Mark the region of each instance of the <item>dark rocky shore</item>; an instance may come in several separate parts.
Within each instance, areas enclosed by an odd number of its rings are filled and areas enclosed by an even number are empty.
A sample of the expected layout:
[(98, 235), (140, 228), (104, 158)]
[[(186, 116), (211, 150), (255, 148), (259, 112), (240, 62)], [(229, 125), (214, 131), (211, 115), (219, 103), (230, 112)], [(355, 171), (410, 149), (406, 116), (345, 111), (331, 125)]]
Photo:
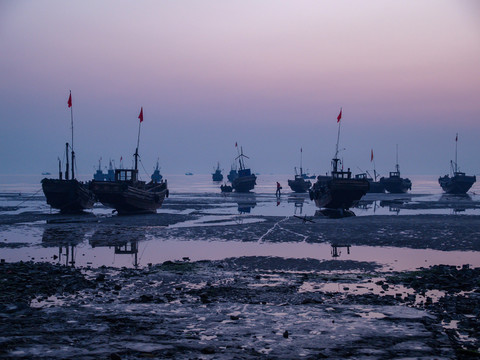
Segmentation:
[(158, 358), (212, 359), (297, 358), (313, 359), (328, 358), (383, 359), (387, 358), (458, 359), (480, 358), (478, 350), (480, 345), (480, 269), (438, 266), (407, 273), (378, 273), (375, 264), (350, 261), (320, 261), (309, 259), (289, 259), (266, 257), (241, 257), (221, 261), (183, 262), (169, 262), (140, 269), (77, 269), (43, 263), (0, 263), (0, 358), (75, 359), (125, 359)]

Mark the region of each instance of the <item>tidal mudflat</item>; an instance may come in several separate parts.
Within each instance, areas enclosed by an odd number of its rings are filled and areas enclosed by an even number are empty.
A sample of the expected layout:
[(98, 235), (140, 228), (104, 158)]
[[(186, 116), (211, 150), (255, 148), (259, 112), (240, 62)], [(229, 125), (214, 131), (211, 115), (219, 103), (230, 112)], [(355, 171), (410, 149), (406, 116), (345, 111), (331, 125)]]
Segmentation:
[[(358, 216), (332, 219), (319, 214), (306, 197), (283, 196), (279, 202), (270, 194), (220, 196), (214, 193), (186, 194), (171, 196), (157, 215), (118, 217), (100, 205), (86, 215), (67, 216), (49, 212), (42, 197), (14, 198), (4, 195), (0, 216), (0, 251), (4, 260), (0, 265), (0, 356), (4, 358), (105, 358), (124, 359), (157, 358), (307, 358), (337, 358), (382, 359), (386, 358), (465, 359), (479, 357), (480, 276), (480, 224), (479, 203), (476, 197), (453, 199), (415, 196), (399, 199), (386, 194), (371, 198), (354, 211)], [(392, 215), (373, 212), (383, 202), (396, 207)], [(305, 215), (314, 222), (303, 222)]]

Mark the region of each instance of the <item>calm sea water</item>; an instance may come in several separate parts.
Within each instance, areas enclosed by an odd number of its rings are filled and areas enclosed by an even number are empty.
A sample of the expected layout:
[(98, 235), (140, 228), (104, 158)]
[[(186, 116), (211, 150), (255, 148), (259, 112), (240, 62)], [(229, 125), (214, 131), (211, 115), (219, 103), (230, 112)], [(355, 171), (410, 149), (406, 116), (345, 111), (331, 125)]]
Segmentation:
[[(207, 240), (197, 241), (186, 239), (164, 239), (151, 235), (146, 231), (141, 241), (124, 244), (123, 248), (112, 246), (92, 246), (91, 241), (95, 231), (93, 223), (92, 229), (81, 234), (69, 233), (68, 226), (57, 225), (56, 229), (64, 230), (64, 236), (76, 238), (75, 246), (46, 246), (42, 239), (48, 234), (49, 228), (44, 221), (0, 226), (0, 241), (6, 243), (22, 243), (20, 247), (0, 246), (1, 258), (7, 261), (30, 260), (68, 263), (72, 258), (78, 266), (144, 266), (149, 263), (160, 263), (167, 260), (179, 260), (188, 256), (192, 261), (207, 259), (214, 260), (238, 256), (277, 256), (289, 258), (312, 258), (322, 260), (330, 260), (334, 257), (330, 243), (312, 244), (299, 239), (289, 242), (275, 243)], [(291, 175), (264, 175), (260, 174), (253, 194), (246, 195), (236, 194), (228, 195), (219, 208), (196, 211), (201, 215), (197, 221), (187, 221), (174, 226), (193, 228), (203, 225), (204, 220), (215, 221), (217, 225), (230, 226), (251, 221), (260, 221), (261, 216), (283, 216), (302, 215), (313, 216), (317, 209), (306, 195), (294, 195), (288, 187), (287, 180)], [(413, 183), (410, 194), (367, 194), (357, 208), (352, 209), (357, 216), (380, 215), (396, 216), (422, 214), (480, 215), (480, 209), (476, 206), (480, 199), (480, 184), (476, 183), (461, 207), (445, 198), (435, 176), (409, 176)], [(349, 251), (341, 248), (339, 260), (373, 261), (381, 264), (385, 267), (399, 270), (416, 268), (427, 265), (442, 264), (460, 265), (465, 264), (480, 266), (480, 253), (475, 251), (451, 251), (447, 252), (428, 249), (357, 246)], [(40, 185), (41, 175), (0, 175), (0, 217), (23, 212), (48, 213), (52, 211), (46, 203)], [(167, 175), (171, 196), (166, 202), (174, 200), (186, 204), (187, 209), (183, 213), (189, 213), (188, 206), (192, 199), (200, 199), (208, 203), (212, 199), (218, 200), (220, 184), (211, 181), (211, 174), (189, 175)], [(111, 210), (97, 204), (91, 212), (97, 216), (111, 216)], [(283, 194), (279, 202), (274, 195), (277, 181), (283, 185)], [(165, 206), (159, 210), (159, 216), (164, 212), (176, 212)], [(92, 175), (84, 175), (79, 180), (90, 180)]]

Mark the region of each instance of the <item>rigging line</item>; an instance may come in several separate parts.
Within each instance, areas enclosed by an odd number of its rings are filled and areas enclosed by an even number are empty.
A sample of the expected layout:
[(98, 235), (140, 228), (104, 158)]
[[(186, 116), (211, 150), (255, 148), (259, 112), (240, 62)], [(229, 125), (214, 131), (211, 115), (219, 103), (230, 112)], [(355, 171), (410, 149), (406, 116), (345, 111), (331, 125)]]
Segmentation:
[(40, 188), (40, 189), (36, 191), (33, 195), (30, 196), (26, 199), (21, 202), (14, 207), (19, 207), (19, 206), (32, 198), (36, 195), (41, 191), (42, 191), (42, 188)]
[(147, 180), (148, 179), (148, 175), (149, 176), (147, 171), (144, 166), (142, 161), (139, 157), (139, 161), (144, 171), (146, 176), (147, 176)]

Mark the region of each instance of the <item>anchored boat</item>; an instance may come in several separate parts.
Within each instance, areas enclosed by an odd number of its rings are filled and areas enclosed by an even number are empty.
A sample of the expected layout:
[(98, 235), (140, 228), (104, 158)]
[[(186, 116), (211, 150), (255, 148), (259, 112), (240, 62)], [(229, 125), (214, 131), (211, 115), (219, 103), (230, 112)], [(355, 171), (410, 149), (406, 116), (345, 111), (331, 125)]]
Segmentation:
[[(241, 151), (237, 157), (239, 164), (238, 176), (232, 181), (232, 188), (237, 192), (248, 192), (253, 189), (256, 184), (256, 180), (257, 178), (255, 174), (252, 174), (250, 169), (245, 167), (244, 158), (249, 158), (243, 154), (243, 148), (241, 148)], [(236, 145), (238, 151), (238, 147), (236, 143)]]
[(367, 192), (369, 188), (369, 182), (365, 179), (352, 178), (352, 174), (349, 167), (347, 171), (339, 170), (338, 166), (340, 161), (338, 157), (338, 151), (340, 132), (340, 122), (342, 115), (342, 109), (337, 117), (338, 131), (335, 156), (332, 160), (332, 167), (331, 176), (318, 176), (317, 180), (309, 191), (310, 199), (315, 201), (315, 203), (318, 207), (323, 208), (346, 210), (356, 204)]
[(158, 181), (153, 179), (149, 183), (139, 180), (138, 175), (138, 153), (140, 134), (140, 127), (143, 120), (143, 107), (138, 118), (140, 119), (138, 137), (136, 150), (134, 155), (135, 159), (135, 165), (134, 169), (115, 169), (115, 176), (113, 181), (91, 181), (91, 188), (99, 200), (103, 204), (108, 207), (114, 208), (120, 215), (127, 214), (150, 213), (156, 213), (156, 210), (162, 206), (164, 200), (168, 195), (167, 180), (162, 180)]
[[(47, 200), (47, 204), (63, 213), (77, 213), (92, 208), (95, 202), (95, 195), (89, 189), (88, 184), (79, 181), (75, 179), (75, 153), (73, 147), (73, 115), (72, 98), (71, 91), (68, 101), (68, 106), (71, 110), (71, 118), (72, 140), (71, 146), (66, 142), (66, 160), (65, 179), (63, 179), (60, 158), (59, 161), (59, 179), (53, 179), (45, 178), (41, 180), (42, 188)], [(69, 159), (69, 151), (71, 148), (71, 176), (70, 178)]]
[(304, 193), (308, 191), (312, 184), (309, 180), (306, 180), (307, 176), (307, 175), (303, 173), (302, 162), (302, 154), (303, 152), (301, 147), (300, 154), (301, 154), (300, 159), (300, 172), (298, 175), (296, 167), (294, 168), (295, 172), (294, 180), (288, 180), (288, 184), (292, 191), (296, 192), (297, 193)]
[(464, 173), (458, 170), (457, 159), (457, 152), (458, 134), (457, 132), (455, 143), (455, 162), (451, 161), (451, 175), (453, 176), (446, 175), (438, 179), (440, 185), (445, 192), (449, 194), (466, 194), (468, 191), (476, 181), (476, 176), (469, 176)]
[(217, 167), (215, 171), (212, 175), (212, 180), (218, 182), (223, 180), (223, 175), (220, 168), (219, 162), (217, 162)]
[(380, 182), (385, 188), (386, 191), (390, 193), (405, 193), (409, 190), (411, 190), (412, 184), (409, 178), (401, 178), (400, 171), (398, 161), (398, 146), (397, 144), (396, 157), (396, 171), (390, 172), (388, 178), (384, 177), (381, 177)]

